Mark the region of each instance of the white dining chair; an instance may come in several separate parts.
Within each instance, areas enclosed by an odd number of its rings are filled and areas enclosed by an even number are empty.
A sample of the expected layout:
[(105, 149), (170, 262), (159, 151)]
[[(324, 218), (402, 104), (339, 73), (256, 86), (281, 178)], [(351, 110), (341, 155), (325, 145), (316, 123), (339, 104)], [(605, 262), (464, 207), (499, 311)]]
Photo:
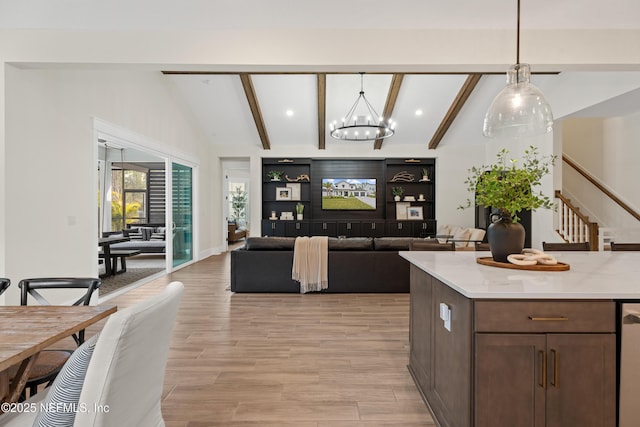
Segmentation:
[[(44, 397), (44, 393), (37, 393), (36, 412), (11, 413), (0, 416), (0, 426), (53, 426), (64, 425), (82, 427), (157, 427), (165, 425), (161, 411), (161, 400), (165, 369), (173, 327), (184, 286), (179, 282), (172, 282), (159, 294), (130, 307), (118, 311), (109, 317), (97, 339), (89, 340), (75, 352), (76, 357), (69, 360)], [(73, 390), (73, 380), (81, 377), (83, 362), (87, 371), (80, 390)], [(75, 402), (78, 410), (72, 413), (61, 411), (43, 411), (42, 408), (72, 408)]]

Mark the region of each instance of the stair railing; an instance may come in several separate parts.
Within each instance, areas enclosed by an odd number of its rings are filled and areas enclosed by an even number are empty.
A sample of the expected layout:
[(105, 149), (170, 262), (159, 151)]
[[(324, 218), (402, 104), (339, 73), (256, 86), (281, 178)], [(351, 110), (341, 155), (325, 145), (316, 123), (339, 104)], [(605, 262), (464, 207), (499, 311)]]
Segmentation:
[(568, 242), (575, 243), (589, 242), (590, 250), (594, 251), (598, 251), (599, 242), (598, 237), (598, 224), (590, 221), (588, 217), (581, 213), (579, 209), (571, 204), (570, 200), (564, 197), (560, 191), (556, 190), (555, 196), (558, 201), (558, 228), (557, 232)]

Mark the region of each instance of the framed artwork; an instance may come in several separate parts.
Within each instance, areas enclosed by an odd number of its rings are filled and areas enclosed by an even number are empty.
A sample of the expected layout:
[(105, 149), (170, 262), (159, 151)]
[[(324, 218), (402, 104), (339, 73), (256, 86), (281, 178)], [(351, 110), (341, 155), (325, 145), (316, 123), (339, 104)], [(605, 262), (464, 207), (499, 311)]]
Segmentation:
[(415, 206), (411, 207), (407, 207), (407, 219), (412, 220), (422, 220), (423, 218), (423, 207), (421, 206)]
[(400, 220), (404, 220), (408, 219), (408, 213), (407, 211), (410, 206), (410, 203), (406, 202), (396, 202), (396, 219)]
[(301, 199), (301, 184), (299, 183), (288, 183), (287, 182), (286, 187), (291, 189), (291, 199), (289, 200), (296, 201), (300, 201)]
[(291, 197), (291, 188), (287, 187), (277, 187), (276, 190), (276, 200), (279, 201), (287, 201), (292, 200)]

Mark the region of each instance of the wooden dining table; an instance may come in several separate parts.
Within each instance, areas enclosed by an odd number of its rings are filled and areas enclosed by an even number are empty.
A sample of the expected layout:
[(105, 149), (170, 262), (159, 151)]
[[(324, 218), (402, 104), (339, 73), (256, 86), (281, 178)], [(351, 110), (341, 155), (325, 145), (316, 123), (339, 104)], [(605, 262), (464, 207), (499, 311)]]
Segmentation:
[[(31, 369), (40, 351), (73, 334), (78, 332), (116, 312), (117, 307), (113, 305), (100, 305), (96, 306), (0, 306), (0, 402), (17, 402), (28, 378)], [(8, 370), (12, 365), (21, 364), (14, 378), (9, 378)]]

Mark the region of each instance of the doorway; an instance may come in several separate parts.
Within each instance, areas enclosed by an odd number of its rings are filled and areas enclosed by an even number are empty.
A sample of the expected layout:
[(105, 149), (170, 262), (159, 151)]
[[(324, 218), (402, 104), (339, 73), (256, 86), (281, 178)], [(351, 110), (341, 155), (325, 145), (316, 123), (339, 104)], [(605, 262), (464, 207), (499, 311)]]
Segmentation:
[(223, 227), (224, 245), (224, 250), (228, 251), (230, 247), (235, 247), (241, 244), (251, 233), (250, 227), (251, 209), (250, 163), (249, 158), (243, 159), (223, 159), (221, 163), (223, 188), (222, 195), (223, 199), (222, 208)]

